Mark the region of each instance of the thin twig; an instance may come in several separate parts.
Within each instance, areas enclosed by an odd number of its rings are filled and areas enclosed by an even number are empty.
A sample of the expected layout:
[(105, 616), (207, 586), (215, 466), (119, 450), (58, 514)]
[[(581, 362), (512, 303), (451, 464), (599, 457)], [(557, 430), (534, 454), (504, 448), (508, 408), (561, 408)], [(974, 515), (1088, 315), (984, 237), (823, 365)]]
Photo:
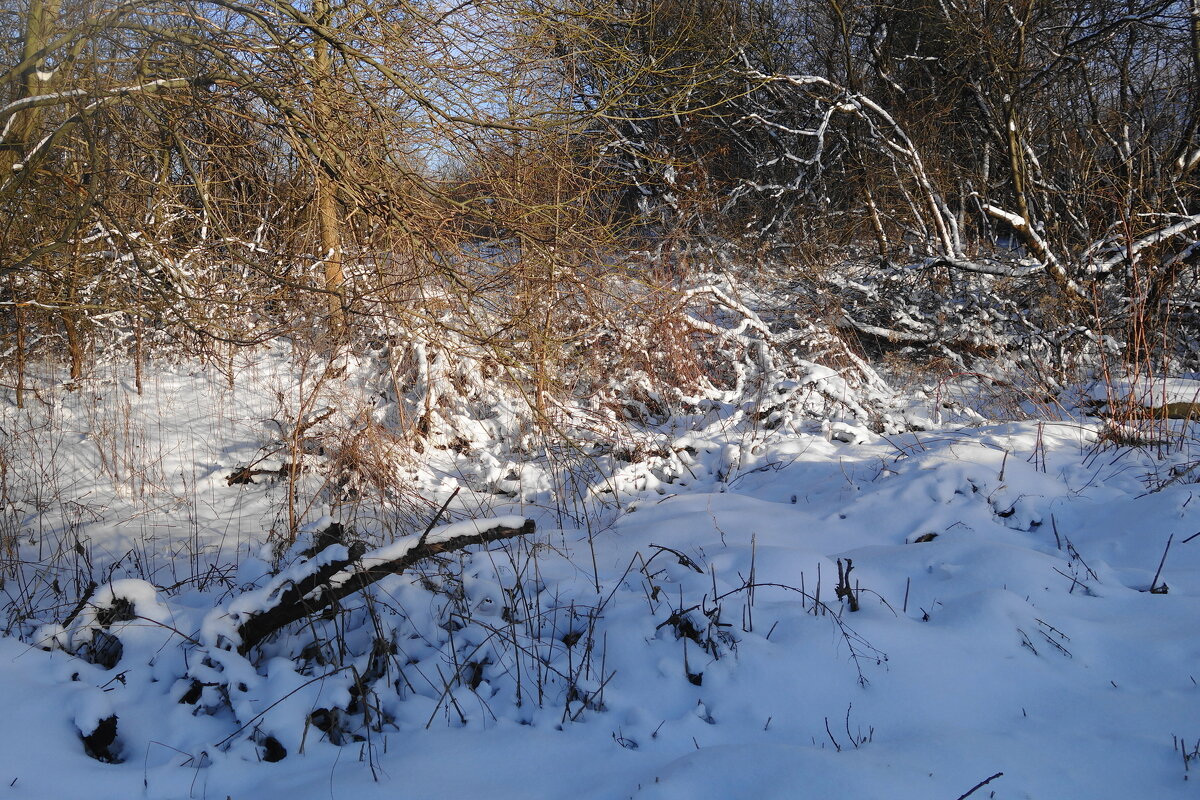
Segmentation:
[(981, 788), (998, 778), (1003, 776), (1004, 772), (999, 772), (995, 774), (977, 784), (964, 794), (960, 796), (957, 800), (964, 800)]
[(1171, 534), (1166, 545), (1165, 549), (1151, 584), (1150, 589), (1150, 593), (1156, 593), (1156, 587), (1173, 539), (1173, 534)]
[(456, 486), (453, 492), (430, 521), (427, 527), (421, 535), (418, 541), (418, 547), (424, 545), (427, 537), (447, 510), (449, 506), (461, 490), (461, 486)]

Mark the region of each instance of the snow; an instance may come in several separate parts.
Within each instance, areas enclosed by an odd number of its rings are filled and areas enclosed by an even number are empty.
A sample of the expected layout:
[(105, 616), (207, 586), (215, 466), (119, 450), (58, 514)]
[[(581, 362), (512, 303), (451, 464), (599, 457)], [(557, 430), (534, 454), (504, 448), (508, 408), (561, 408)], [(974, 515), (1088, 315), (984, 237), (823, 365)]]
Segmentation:
[[(550, 467), (500, 449), (477, 462), (478, 481), (466, 480), (466, 455), (436, 450), (412, 480), (427, 512), (400, 536), (356, 519), (373, 537), (365, 564), (406, 554), (454, 487), (462, 491), (429, 543), (536, 520), (537, 533), (450, 556), (379, 583), (330, 619), (317, 619), (246, 658), (236, 653), (236, 626), (319, 565), (347, 557), (342, 544), (305, 557), (299, 552), (345, 510), (320, 502), (305, 509), (300, 539), (290, 549), (278, 546), (285, 480), (229, 486), (229, 473), (271, 453), (280, 394), (291, 392), (287, 358), (261, 352), (229, 388), (222, 374), (194, 365), (156, 373), (143, 397), (118, 380), (55, 395), (53, 405), (0, 412), (22, 486), (54, 488), (53, 501), (17, 503), (28, 532), (17, 545), (26, 571), (5, 573), (9, 636), (0, 638), (0, 674), (6, 718), (0, 729), (0, 787), (11, 798), (381, 798), (390, 797), (771, 798), (822, 797), (955, 798), (1000, 772), (975, 798), (1191, 798), (1200, 716), (1200, 541), (1200, 487), (1162, 479), (1194, 461), (1183, 448), (1167, 454), (1104, 445), (1101, 420), (1008, 421), (879, 436), (847, 420), (767, 431), (720, 418), (666, 435), (664, 454), (629, 463), (571, 495)], [(123, 763), (101, 764), (85, 755), (78, 736), (115, 713)], [(358, 687), (380, 635), (397, 648), (365, 711), (387, 723), (366, 726)], [(65, 623), (79, 595), (70, 572), (40, 572), (36, 565), (72, 565), (77, 542), (100, 580), (90, 602)], [(111, 670), (85, 661), (79, 650), (99, 630), (119, 639), (124, 652)], [(314, 722), (317, 709), (345, 715), (345, 740), (337, 743)], [(1155, 382), (1154, 394), (1192, 402), (1195, 381)], [(839, 569), (849, 563), (858, 612), (835, 595)], [(500, 492), (501, 465), (515, 466), (523, 492)], [(104, 612), (122, 599), (134, 616), (106, 624)], [(269, 737), (288, 753), (279, 763), (263, 760)], [(814, 369), (813, 382), (837, 378)], [(186, 701), (197, 680), (201, 699)]]

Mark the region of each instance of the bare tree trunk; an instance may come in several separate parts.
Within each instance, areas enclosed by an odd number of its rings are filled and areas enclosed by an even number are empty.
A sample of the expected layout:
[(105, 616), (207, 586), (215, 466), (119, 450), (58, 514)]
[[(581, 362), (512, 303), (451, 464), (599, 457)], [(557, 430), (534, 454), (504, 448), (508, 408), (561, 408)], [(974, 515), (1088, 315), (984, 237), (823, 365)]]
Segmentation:
[[(11, 127), (0, 149), (0, 182), (11, 176), (16, 165), (20, 164), (26, 151), (36, 136), (42, 110), (35, 106), (16, 113), (11, 123)], [(31, 0), (25, 19), (24, 44), (22, 55), (23, 62), (32, 60), (48, 45), (62, 0)], [(20, 76), (20, 86), (15, 100), (39, 96), (50, 91), (56, 74), (45, 70), (43, 63), (40, 59)]]
[[(326, 165), (318, 166), (316, 178), (316, 197), (319, 240), (323, 260), (324, 288), (328, 293), (329, 319), (330, 333), (338, 334), (345, 324), (344, 300), (341, 293), (344, 287), (343, 253), (340, 216), (337, 197), (337, 186)], [(313, 63), (315, 76), (313, 91), (313, 111), (321, 136), (328, 137), (332, 135), (333, 115), (328, 96), (333, 77), (333, 60), (329, 44), (318, 37), (314, 41)], [(328, 0), (313, 0), (313, 17), (323, 29), (331, 27), (331, 10)]]
[(344, 301), (341, 293), (344, 286), (343, 260), (340, 231), (340, 217), (337, 206), (336, 187), (328, 177), (318, 178), (317, 195), (319, 236), (323, 259), (324, 288), (329, 292), (328, 301), (331, 332), (339, 331), (345, 323)]
[(73, 384), (82, 378), (84, 358), (83, 343), (78, 323), (77, 315), (71, 311), (64, 311), (62, 315), (70, 362), (70, 377)]
[(1190, 0), (1190, 35), (1192, 78), (1191, 116), (1180, 139), (1174, 171), (1177, 178), (1187, 177), (1200, 163), (1200, 147), (1193, 147), (1193, 141), (1200, 126), (1200, 0)]
[[(14, 302), (15, 344), (15, 358), (16, 382), (15, 389), (17, 408), (24, 409), (24, 397), (26, 362), (25, 353), (25, 321), (21, 302)], [(17, 296), (13, 282), (10, 278), (8, 282), (8, 293), (15, 300)]]

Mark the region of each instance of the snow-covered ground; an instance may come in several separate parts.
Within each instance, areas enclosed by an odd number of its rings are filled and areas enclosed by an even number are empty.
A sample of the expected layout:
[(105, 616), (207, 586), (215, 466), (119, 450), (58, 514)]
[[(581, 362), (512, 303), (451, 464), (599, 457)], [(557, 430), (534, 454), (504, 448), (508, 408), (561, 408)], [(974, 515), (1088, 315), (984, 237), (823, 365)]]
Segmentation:
[[(357, 498), (356, 521), (372, 546), (400, 553), (460, 485), (446, 520), (533, 519), (537, 532), (433, 560), (344, 601), (339, 612), (297, 627), (245, 657), (220, 646), (233, 612), (247, 613), (287, 588), (274, 569), (300, 580), (312, 564), (299, 552), (351, 507), (308, 502), (316, 489), (287, 504), (287, 481), (261, 473), (248, 485), (227, 480), (241, 466), (276, 470), (297, 453), (281, 450), (284, 411), (304, 406), (285, 363), (266, 359), (231, 376), (193, 366), (153, 372), (139, 397), (123, 375), (32, 398), (23, 412), (4, 400), (0, 449), (9, 507), (4, 508), (6, 637), (0, 639), (0, 797), (23, 798), (719, 798), (1192, 798), (1200, 772), (1200, 495), (1185, 447), (1104, 448), (1096, 421), (1010, 422), (882, 436), (709, 424), (668, 436), (675, 473), (644, 457), (567, 493), (567, 472), (455, 449), (437, 450), (408, 474), (411, 498)], [(115, 715), (114, 764), (87, 756), (81, 737)], [(293, 517), (306, 534), (286, 553), (274, 545)], [(97, 630), (121, 642), (117, 663), (105, 667)], [(134, 613), (104, 624), (117, 597)], [(72, 617), (89, 579), (100, 584)], [(848, 591), (838, 592), (839, 571), (849, 570)]]

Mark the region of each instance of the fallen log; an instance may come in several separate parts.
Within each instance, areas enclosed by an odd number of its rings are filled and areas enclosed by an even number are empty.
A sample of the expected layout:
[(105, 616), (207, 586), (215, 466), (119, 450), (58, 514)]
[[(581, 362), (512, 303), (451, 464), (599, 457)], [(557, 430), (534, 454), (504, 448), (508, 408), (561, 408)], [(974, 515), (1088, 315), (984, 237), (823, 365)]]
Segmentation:
[[(313, 562), (319, 564), (308, 575), (293, 581), (273, 599), (268, 607), (256, 611), (237, 626), (237, 652), (243, 656), (271, 635), (292, 623), (317, 614), (390, 575), (401, 573), (421, 561), (435, 555), (457, 551), (473, 546), (534, 533), (534, 521), (516, 516), (491, 520), (460, 522), (404, 539), (370, 552), (358, 544), (347, 549), (340, 543), (325, 549), (331, 557), (323, 559), (319, 553)], [(342, 558), (331, 548), (338, 548), (347, 554)]]
[(1146, 402), (1131, 401), (1127, 398), (1113, 403), (1103, 400), (1098, 401), (1082, 407), (1090, 414), (1100, 417), (1133, 420), (1161, 420), (1165, 419), (1186, 420), (1200, 420), (1200, 402), (1170, 402), (1156, 406)]

